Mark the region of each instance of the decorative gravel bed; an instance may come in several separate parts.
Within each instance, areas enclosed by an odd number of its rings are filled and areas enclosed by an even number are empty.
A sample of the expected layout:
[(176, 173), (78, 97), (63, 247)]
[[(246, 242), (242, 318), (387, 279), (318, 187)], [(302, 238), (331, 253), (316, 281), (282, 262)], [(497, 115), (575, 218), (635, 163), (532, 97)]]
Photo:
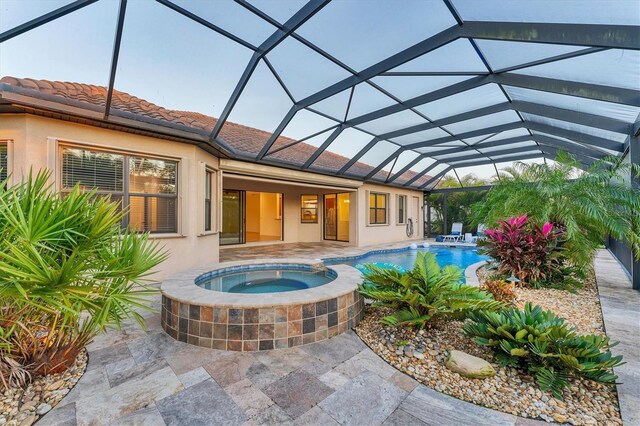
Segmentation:
[(40, 417), (47, 413), (61, 401), (64, 396), (68, 394), (85, 372), (87, 365), (87, 356), (86, 351), (82, 351), (77, 357), (73, 366), (63, 373), (36, 378), (25, 389), (13, 388), (4, 391), (0, 396), (0, 426), (30, 426)]
[[(550, 310), (562, 317), (569, 323), (577, 328), (581, 334), (604, 334), (604, 329), (600, 302), (594, 277), (592, 273), (583, 283), (584, 287), (572, 293), (565, 290), (551, 289), (518, 288), (514, 290), (517, 296), (516, 305), (521, 309), (527, 301), (541, 306), (544, 310)], [(485, 267), (480, 267), (477, 272), (479, 278), (482, 283), (490, 273)]]
[[(490, 351), (462, 335), (462, 322), (457, 321), (441, 322), (430, 329), (416, 330), (389, 327), (380, 323), (380, 319), (390, 312), (383, 308), (367, 308), (365, 317), (357, 327), (356, 332), (371, 349), (393, 366), (433, 389), (467, 401), (519, 416), (575, 425), (622, 425), (615, 389), (587, 380), (578, 379), (564, 393), (564, 401), (557, 400), (548, 392), (541, 391), (533, 379), (526, 372), (492, 363), (497, 372), (496, 376), (486, 379), (469, 379), (449, 370), (444, 364), (448, 351), (456, 349), (492, 362), (492, 357)], [(583, 333), (603, 333), (602, 316), (595, 283), (591, 278), (576, 294), (561, 290), (517, 289), (517, 304), (522, 307), (526, 301), (534, 302), (564, 318)], [(481, 270), (478, 275), (482, 278), (485, 272)]]

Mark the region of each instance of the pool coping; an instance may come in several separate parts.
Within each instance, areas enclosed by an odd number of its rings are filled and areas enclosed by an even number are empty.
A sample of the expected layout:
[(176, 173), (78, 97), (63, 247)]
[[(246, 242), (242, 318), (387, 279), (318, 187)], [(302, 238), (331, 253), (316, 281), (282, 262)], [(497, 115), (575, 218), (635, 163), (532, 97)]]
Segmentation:
[(480, 282), (478, 278), (477, 273), (478, 269), (488, 263), (486, 259), (481, 261), (477, 262), (470, 265), (465, 269), (465, 274), (466, 284), (471, 286), (480, 287)]
[[(352, 266), (337, 264), (339, 265), (324, 266), (322, 259), (280, 258), (278, 259), (259, 259), (225, 262), (210, 266), (190, 269), (175, 275), (163, 281), (161, 285), (162, 293), (169, 298), (187, 304), (194, 304), (211, 307), (215, 306), (251, 308), (270, 307), (275, 305), (286, 306), (313, 303), (324, 300), (337, 297), (353, 292), (363, 280), (362, 273)], [(195, 284), (196, 279), (205, 274), (227, 268), (242, 266), (255, 267), (259, 265), (277, 266), (285, 264), (305, 265), (330, 269), (336, 273), (336, 278), (327, 284), (307, 289), (273, 293), (260, 293), (252, 294), (228, 293), (204, 289)]]

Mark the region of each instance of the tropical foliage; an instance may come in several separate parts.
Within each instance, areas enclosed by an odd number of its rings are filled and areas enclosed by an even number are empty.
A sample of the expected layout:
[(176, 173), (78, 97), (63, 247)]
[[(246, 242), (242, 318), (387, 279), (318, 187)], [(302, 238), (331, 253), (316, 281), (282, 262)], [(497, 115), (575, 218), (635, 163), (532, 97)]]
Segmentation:
[(566, 255), (573, 265), (583, 268), (589, 266), (596, 248), (600, 246), (607, 235), (627, 243), (633, 248), (637, 258), (640, 258), (640, 191), (631, 187), (622, 178), (632, 173), (640, 176), (640, 167), (608, 158), (595, 162), (584, 173), (577, 175), (576, 170), (578, 164), (573, 158), (562, 153), (553, 164), (530, 164), (518, 163), (489, 191), (484, 200), (474, 206), (474, 219), (476, 223), (485, 223), (491, 226), (505, 218), (527, 214), (530, 220), (539, 225), (549, 222), (565, 232)]
[(118, 205), (92, 192), (82, 192), (78, 187), (63, 196), (52, 190), (47, 183), (50, 176), (45, 172), (36, 176), (30, 175), (23, 184), (6, 188), (6, 182), (0, 186), (0, 238), (3, 248), (0, 254), (0, 371), (5, 385), (25, 377), (16, 364), (35, 376), (63, 371), (72, 365), (78, 353), (94, 336), (112, 326), (119, 327), (125, 319), (143, 320), (138, 310), (146, 308), (147, 297), (155, 291), (147, 283), (149, 272), (167, 256), (144, 234), (137, 234), (120, 228), (123, 214)]
[(493, 310), (500, 308), (502, 304), (494, 300), (485, 292), (477, 288), (460, 283), (462, 272), (458, 267), (451, 265), (440, 268), (433, 253), (419, 252), (413, 269), (403, 272), (393, 268), (382, 268), (373, 264), (364, 264), (365, 283), (359, 286), (359, 290), (362, 295), (375, 301), (377, 305), (386, 306), (394, 309), (395, 313), (384, 318), (382, 322), (393, 326), (404, 325), (417, 326), (421, 328), (438, 319), (447, 318), (462, 318), (469, 312), (482, 309)]
[(567, 326), (562, 318), (557, 317), (550, 311), (544, 311), (541, 307), (526, 303), (524, 310), (512, 308), (498, 312), (472, 312), (467, 316), (472, 320), (464, 324), (463, 329), (466, 335), (475, 338), (477, 343), (492, 349), (497, 361), (502, 364), (527, 370), (534, 376), (541, 389), (551, 391), (556, 398), (562, 398), (562, 390), (569, 385), (571, 378), (582, 377), (606, 384), (614, 384), (617, 378), (610, 369), (622, 364), (622, 356), (612, 356), (610, 349), (617, 343), (611, 343), (608, 337), (595, 335), (578, 335), (575, 329)]
[[(486, 195), (487, 190), (478, 190), (474, 191), (468, 191), (452, 192), (447, 194), (447, 202), (445, 208), (443, 194), (439, 193), (427, 195), (426, 200), (432, 209), (431, 224), (430, 235), (449, 234), (450, 229), (444, 229), (444, 223), (443, 219), (446, 212), (448, 226), (454, 222), (460, 222), (468, 226), (472, 226), (472, 216), (473, 212), (472, 207), (475, 203), (482, 201)], [(470, 187), (488, 185), (491, 181), (480, 178), (472, 174), (468, 174), (460, 178), (462, 184), (465, 188)], [(460, 187), (460, 183), (457, 178), (449, 176), (445, 176), (436, 187), (441, 188), (453, 188)], [(474, 229), (468, 228), (465, 232), (470, 232)]]
[(561, 283), (567, 280), (570, 274), (566, 267), (563, 244), (565, 232), (547, 222), (539, 226), (528, 221), (527, 214), (516, 218), (512, 217), (507, 221), (498, 221), (497, 228), (485, 230), (486, 238), (478, 242), (481, 252), (491, 257), (497, 264), (498, 273), (505, 277), (513, 274), (524, 284), (540, 285)]

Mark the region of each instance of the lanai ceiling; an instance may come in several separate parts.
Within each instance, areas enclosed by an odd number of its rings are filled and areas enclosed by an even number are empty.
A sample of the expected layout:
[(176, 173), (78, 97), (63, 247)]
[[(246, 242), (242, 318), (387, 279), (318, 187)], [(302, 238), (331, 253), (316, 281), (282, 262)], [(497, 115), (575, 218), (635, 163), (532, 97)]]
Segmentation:
[[(179, 0), (79, 0), (16, 22), (4, 22), (0, 28), (0, 52), (4, 61), (12, 60), (11, 44), (36, 32), (73, 30), (100, 18), (100, 7), (111, 8), (102, 18), (109, 20), (106, 57), (83, 66), (102, 66), (108, 95), (101, 120), (119, 122), (123, 119), (110, 105), (114, 89), (147, 98), (136, 90), (136, 84), (155, 84), (163, 99), (184, 96), (187, 109), (218, 118), (210, 127), (193, 138), (211, 145), (233, 158), (423, 189), (433, 188), (441, 177), (455, 169), (537, 158), (554, 159), (559, 151), (569, 152), (585, 166), (607, 155), (623, 155), (637, 129), (640, 110), (640, 3), (635, 0), (536, 0), (442, 0), (390, 1), (368, 0), (195, 1)], [(242, 151), (224, 138), (226, 127), (237, 123), (267, 131), (258, 153)], [(147, 43), (145, 54), (166, 58), (166, 69), (148, 69), (139, 48), (134, 47), (143, 40)], [(302, 143), (314, 146), (305, 157), (287, 161), (287, 151)], [(331, 167), (318, 160), (325, 151), (341, 154), (346, 160)], [(190, 41), (200, 49), (194, 54), (192, 45), (187, 56), (177, 43)], [(166, 42), (172, 36), (171, 51), (152, 51)], [(20, 51), (36, 61), (40, 51)], [(189, 87), (198, 74), (203, 87)], [(370, 164), (373, 168), (353, 167), (360, 163)]]

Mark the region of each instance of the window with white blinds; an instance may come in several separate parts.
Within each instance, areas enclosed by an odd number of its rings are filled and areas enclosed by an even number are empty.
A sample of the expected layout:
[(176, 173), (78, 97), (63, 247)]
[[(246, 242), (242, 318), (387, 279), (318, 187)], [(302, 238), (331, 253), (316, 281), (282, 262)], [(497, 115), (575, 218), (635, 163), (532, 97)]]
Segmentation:
[(0, 182), (4, 181), (8, 175), (8, 148), (6, 143), (0, 142)]
[(62, 191), (67, 192), (76, 185), (87, 190), (96, 190), (98, 194), (109, 196), (113, 201), (119, 201), (127, 211), (123, 225), (137, 232), (166, 233), (177, 232), (177, 162), (159, 159), (83, 149), (63, 147), (62, 152)]

